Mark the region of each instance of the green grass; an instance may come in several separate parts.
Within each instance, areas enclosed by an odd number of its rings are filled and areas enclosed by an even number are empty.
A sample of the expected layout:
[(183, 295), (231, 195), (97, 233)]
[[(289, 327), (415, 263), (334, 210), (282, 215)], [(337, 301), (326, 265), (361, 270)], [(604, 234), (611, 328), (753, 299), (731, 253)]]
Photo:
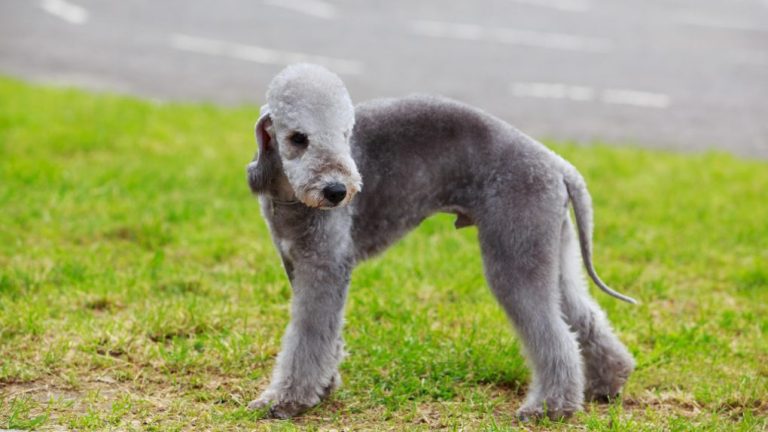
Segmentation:
[[(304, 429), (469, 429), (506, 430), (517, 426), (513, 417), (529, 379), (518, 343), (484, 283), (474, 228), (456, 231), (449, 216), (434, 216), (392, 250), (355, 270), (349, 301), (345, 334), (349, 355), (342, 367), (345, 384), (331, 399), (294, 421), (264, 420), (244, 407), (264, 387), (288, 318), (290, 290), (257, 206), (245, 183), (244, 167), (255, 149), (251, 129), (258, 112), (252, 107), (224, 109), (206, 105), (157, 104), (128, 98), (40, 87), (0, 78), (0, 428), (161, 430)], [(599, 271), (612, 286), (643, 301), (637, 308), (595, 293), (639, 363), (620, 404), (591, 406), (565, 424), (548, 422), (524, 426), (533, 429), (642, 430), (756, 430), (768, 428), (768, 165), (717, 154), (687, 156), (598, 145), (587, 148), (552, 142), (552, 147), (574, 163), (588, 179), (596, 206), (595, 257)]]

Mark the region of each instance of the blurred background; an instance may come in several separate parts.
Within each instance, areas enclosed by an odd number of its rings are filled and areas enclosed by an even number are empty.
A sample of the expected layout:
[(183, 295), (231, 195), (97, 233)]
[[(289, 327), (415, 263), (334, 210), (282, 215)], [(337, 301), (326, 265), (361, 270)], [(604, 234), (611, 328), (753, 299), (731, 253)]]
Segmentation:
[(388, 1), (316, 0), (165, 0), (100, 1), (96, 0), (1, 0), (0, 5), (0, 73), (35, 81), (138, 95), (164, 101), (207, 101), (223, 104), (262, 104), (267, 82), (286, 64), (299, 61), (318, 62), (341, 74), (355, 101), (417, 92), (442, 94), (476, 105), (508, 121), (537, 138), (643, 146), (686, 151), (721, 150), (748, 157), (768, 158), (768, 0), (392, 0)]

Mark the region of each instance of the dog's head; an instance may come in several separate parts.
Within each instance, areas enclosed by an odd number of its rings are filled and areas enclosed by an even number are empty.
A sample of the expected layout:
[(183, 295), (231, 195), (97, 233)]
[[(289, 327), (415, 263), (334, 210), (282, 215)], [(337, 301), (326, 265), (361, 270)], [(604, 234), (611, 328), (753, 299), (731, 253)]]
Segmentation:
[(350, 137), (354, 123), (354, 109), (347, 91), (340, 78), (323, 67), (306, 64), (298, 64), (286, 68), (273, 79), (267, 91), (267, 106), (263, 107), (255, 132), (259, 147), (257, 157), (248, 167), (248, 177), (252, 192), (266, 194), (281, 200), (298, 200), (309, 207), (327, 209), (346, 205), (361, 188), (361, 178), (351, 154)]

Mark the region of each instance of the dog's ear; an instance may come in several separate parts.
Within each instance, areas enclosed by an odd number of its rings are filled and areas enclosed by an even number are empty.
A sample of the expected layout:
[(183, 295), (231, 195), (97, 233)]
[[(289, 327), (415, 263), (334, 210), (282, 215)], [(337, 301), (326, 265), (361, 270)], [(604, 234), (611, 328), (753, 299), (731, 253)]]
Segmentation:
[(266, 105), (261, 108), (261, 114), (255, 126), (255, 133), (258, 144), (258, 151), (253, 160), (247, 167), (248, 179), (252, 192), (257, 193), (263, 193), (268, 191), (273, 181), (281, 170), (279, 157), (272, 151), (276, 143), (274, 141), (274, 134), (269, 107)]
[(259, 152), (260, 154), (267, 151), (271, 148), (273, 138), (271, 133), (272, 123), (269, 107), (268, 105), (263, 105), (260, 111), (260, 116), (255, 127), (255, 133), (259, 148)]

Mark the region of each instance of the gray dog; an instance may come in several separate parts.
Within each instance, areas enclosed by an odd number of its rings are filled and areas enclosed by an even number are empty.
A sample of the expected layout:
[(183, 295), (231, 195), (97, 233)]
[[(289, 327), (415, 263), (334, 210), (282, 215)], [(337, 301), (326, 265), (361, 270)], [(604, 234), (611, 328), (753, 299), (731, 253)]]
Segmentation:
[[(602, 310), (589, 295), (581, 273), (579, 254), (590, 277), (603, 291), (631, 303), (635, 301), (613, 291), (600, 281), (591, 263), (592, 206), (584, 180), (571, 164), (503, 121), (461, 103), (442, 98), (421, 96), (370, 101), (354, 108), (344, 84), (336, 75), (316, 65), (300, 64), (283, 69), (272, 81), (255, 131), (260, 151), (247, 170), (251, 190), (260, 196), (261, 206), (293, 290), (291, 321), (286, 330), (269, 387), (248, 408), (268, 408), (272, 417), (291, 418), (317, 404), (342, 382), (337, 368), (344, 355), (342, 336), (343, 310), (352, 271), (356, 264), (382, 251), (435, 212), (455, 213), (457, 228), (476, 224), (487, 281), (521, 337), (533, 374), (532, 384), (518, 415), (521, 419), (568, 416), (582, 407), (584, 400), (605, 400), (618, 394), (634, 368), (633, 358), (612, 330)], [(573, 206), (579, 240), (569, 217), (569, 202)]]

